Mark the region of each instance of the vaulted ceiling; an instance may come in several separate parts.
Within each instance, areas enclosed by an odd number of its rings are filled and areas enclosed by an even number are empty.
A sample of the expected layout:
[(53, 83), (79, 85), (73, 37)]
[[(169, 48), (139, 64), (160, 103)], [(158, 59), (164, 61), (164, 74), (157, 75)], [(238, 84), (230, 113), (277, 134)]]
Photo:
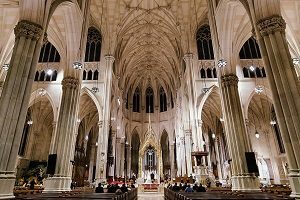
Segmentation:
[(112, 0), (108, 1), (92, 0), (91, 5), (91, 13), (93, 22), (100, 27), (104, 36), (109, 44), (104, 45), (110, 48), (105, 51), (113, 51), (115, 58), (116, 58), (114, 71), (119, 80), (119, 87), (126, 90), (130, 87), (137, 86), (146, 87), (150, 83), (157, 82), (161, 85), (166, 85), (172, 90), (178, 88), (180, 83), (179, 78), (184, 72), (183, 54), (189, 52), (191, 35), (195, 35), (196, 28), (198, 23), (203, 20), (206, 12), (206, 0)]

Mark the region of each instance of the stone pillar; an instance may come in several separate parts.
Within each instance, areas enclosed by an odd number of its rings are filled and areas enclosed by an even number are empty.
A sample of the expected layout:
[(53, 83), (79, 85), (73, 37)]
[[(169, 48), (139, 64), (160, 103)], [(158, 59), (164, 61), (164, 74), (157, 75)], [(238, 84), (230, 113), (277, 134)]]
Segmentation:
[(125, 143), (127, 151), (127, 156), (125, 162), (127, 163), (127, 167), (126, 171), (127, 169), (127, 174), (124, 175), (127, 176), (130, 178), (131, 176), (131, 147), (130, 145)]
[[(99, 181), (105, 181), (106, 179), (106, 171), (107, 157), (106, 153), (108, 148), (108, 141), (109, 133), (110, 119), (111, 97), (112, 74), (112, 68), (114, 60), (114, 57), (110, 55), (106, 55), (104, 56), (106, 65), (105, 63), (106, 70), (105, 74), (106, 80), (105, 80), (104, 101), (104, 106), (103, 115), (104, 119), (101, 123), (101, 132), (99, 129), (98, 143), (98, 147), (97, 158), (96, 168), (98, 175), (96, 179)], [(100, 138), (101, 142), (99, 142)]]
[(268, 80), (270, 85), (276, 114), (280, 129), (283, 139), (289, 166), (289, 178), (292, 191), (291, 197), (300, 198), (300, 155), (298, 151), (300, 148), (300, 100), (300, 94), (299, 83), (292, 61), (285, 34), (286, 24), (283, 18), (278, 15), (268, 17), (258, 20), (256, 30), (259, 45), (262, 53)]
[(74, 134), (77, 122), (77, 117), (79, 98), (79, 89), (80, 84), (78, 79), (70, 76), (66, 76), (62, 81), (62, 96), (57, 126), (56, 141), (57, 146), (55, 150), (57, 155), (57, 159), (56, 164), (55, 173), (53, 177), (49, 177), (45, 182), (45, 190), (42, 192), (48, 193), (53, 192), (57, 192), (70, 191), (70, 187), (72, 174), (72, 170), (73, 164), (69, 161), (74, 160), (74, 155), (76, 138), (75, 134)]
[(181, 176), (185, 176), (183, 175), (187, 174), (186, 167), (187, 169), (186, 165), (186, 161), (185, 156), (186, 158), (185, 149), (185, 137), (180, 137), (180, 153), (181, 155), (178, 160), (178, 163), (181, 167)]
[(245, 191), (259, 191), (258, 179), (253, 174), (249, 174), (246, 162), (245, 152), (248, 152), (246, 141), (246, 129), (243, 116), (238, 89), (238, 77), (234, 74), (228, 74), (221, 77), (221, 88), (223, 112), (225, 119), (226, 136), (229, 143), (228, 144), (230, 155), (232, 160), (231, 164), (232, 170), (232, 190)]
[(15, 181), (15, 173), (18, 151), (22, 135), (22, 132), (24, 125), (33, 81), (36, 67), (41, 47), (41, 43), (43, 32), (43, 27), (38, 24), (29, 21), (23, 20), (16, 25), (14, 30), (15, 36), (15, 42), (9, 69), (7, 75), (6, 80), (3, 86), (0, 101), (0, 187), (0, 198), (13, 198), (13, 189)]
[(190, 176), (192, 173), (192, 166), (191, 151), (192, 151), (191, 144), (191, 136), (192, 134), (190, 129), (186, 130), (185, 131), (185, 150), (186, 162), (187, 168), (186, 173), (187, 171), (187, 176)]
[(218, 179), (221, 180), (223, 179), (222, 175), (221, 160), (220, 154), (219, 143), (219, 137), (216, 137), (214, 141), (215, 145), (214, 143), (216, 154), (217, 165), (218, 175)]
[(109, 170), (108, 175), (114, 177), (115, 175), (115, 168), (116, 164), (115, 166), (116, 154), (115, 155), (116, 151), (116, 131), (114, 130), (113, 129), (111, 133), (112, 147), (112, 155), (111, 155), (113, 159), (113, 163), (111, 163), (110, 167), (109, 165)]
[(104, 132), (103, 125), (103, 121), (99, 121), (98, 124), (98, 144), (96, 158), (96, 169), (95, 176), (96, 182), (97, 184), (103, 181), (105, 181), (106, 177), (106, 176), (104, 173), (104, 169), (106, 168), (105, 157), (106, 154), (104, 153), (108, 150), (107, 149), (105, 150), (103, 146), (105, 146), (104, 143), (105, 143), (104, 138)]
[(253, 150), (250, 137), (250, 133), (251, 133), (249, 125), (249, 120), (247, 119), (245, 119), (246, 131), (246, 135), (247, 133), (246, 137), (246, 141), (247, 149), (249, 149), (249, 152), (252, 152)]
[(56, 131), (57, 123), (55, 120), (52, 124), (52, 127), (53, 131), (52, 129), (51, 142), (49, 152), (50, 154), (54, 154), (55, 150), (56, 151), (55, 147), (56, 139)]
[(93, 181), (93, 172), (95, 160), (95, 155), (96, 151), (97, 147), (96, 149), (96, 144), (92, 144), (91, 149), (90, 157), (89, 168), (89, 173), (88, 180), (91, 184)]
[(0, 98), (1, 96), (4, 83), (4, 81), (0, 81)]
[(198, 124), (197, 137), (196, 142), (197, 140), (197, 151), (204, 151), (204, 143), (203, 139), (202, 124), (203, 124), (202, 120), (198, 120)]
[(170, 153), (169, 157), (170, 155), (170, 165), (171, 171), (170, 176), (172, 179), (175, 178), (175, 174), (174, 159), (174, 145), (175, 145), (173, 142), (171, 145), (170, 143), (169, 149)]
[(119, 160), (120, 158), (120, 162), (119, 175), (122, 177), (124, 177), (125, 171), (124, 165), (125, 161), (125, 143), (123, 139), (122, 140), (120, 146), (120, 156)]
[(121, 161), (121, 138), (116, 138), (116, 149), (115, 166), (116, 164), (115, 169), (115, 176), (119, 177), (121, 174), (120, 175)]

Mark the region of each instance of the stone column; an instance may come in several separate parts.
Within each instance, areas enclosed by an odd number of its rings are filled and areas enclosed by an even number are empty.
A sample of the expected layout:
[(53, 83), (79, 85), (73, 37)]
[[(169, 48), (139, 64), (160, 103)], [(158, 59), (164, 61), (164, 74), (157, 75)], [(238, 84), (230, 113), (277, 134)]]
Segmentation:
[(53, 131), (52, 129), (51, 142), (49, 152), (50, 154), (54, 154), (55, 150), (56, 151), (55, 147), (56, 139), (56, 131), (57, 123), (55, 120), (52, 124), (52, 127)]
[(204, 151), (204, 143), (203, 139), (202, 124), (203, 124), (202, 120), (198, 120), (198, 124), (197, 137), (197, 151)]
[(185, 150), (186, 162), (187, 168), (186, 173), (187, 171), (187, 176), (191, 176), (189, 175), (192, 174), (192, 166), (191, 151), (192, 151), (191, 144), (191, 138), (192, 134), (190, 129), (186, 130), (185, 131)]
[(223, 179), (222, 175), (221, 160), (220, 154), (219, 143), (219, 137), (216, 137), (214, 141), (214, 143), (216, 154), (217, 165), (218, 175), (218, 179), (221, 180)]
[(120, 175), (121, 161), (121, 138), (116, 138), (116, 149), (115, 166), (116, 164), (115, 168), (115, 172), (116, 172), (115, 176), (119, 177), (121, 174)]
[(41, 43), (43, 32), (43, 27), (38, 24), (29, 21), (23, 20), (18, 22), (14, 30), (15, 36), (15, 42), (9, 69), (7, 75), (6, 80), (3, 86), (0, 101), (0, 187), (0, 198), (13, 198), (13, 189), (15, 181), (15, 174), (17, 155), (22, 135), (22, 131), (24, 126), (33, 81), (36, 67), (42, 43)]
[(105, 181), (106, 177), (106, 175), (104, 174), (104, 170), (106, 167), (105, 156), (106, 154), (104, 153), (108, 150), (107, 149), (105, 150), (103, 146), (104, 146), (105, 141), (104, 140), (104, 134), (103, 121), (99, 121), (98, 124), (98, 144), (96, 158), (96, 168), (95, 177), (97, 185), (100, 182)]
[(74, 160), (74, 155), (76, 138), (74, 134), (77, 122), (77, 117), (79, 98), (79, 91), (80, 85), (78, 79), (70, 76), (66, 76), (62, 81), (62, 96), (57, 126), (56, 141), (56, 150), (57, 158), (55, 172), (54, 176), (49, 178), (45, 182), (45, 188), (44, 192), (48, 193), (53, 192), (57, 192), (70, 191), (71, 178), (72, 174), (72, 163), (69, 161)]
[(238, 77), (234, 74), (228, 74), (221, 77), (221, 83), (222, 107), (223, 113), (225, 117), (225, 121), (226, 135), (228, 141), (228, 145), (232, 162), (231, 161), (232, 173), (232, 190), (245, 191), (259, 191), (258, 179), (253, 174), (249, 174), (246, 162), (245, 152), (248, 152), (246, 141), (246, 129), (243, 116), (238, 89)]
[(170, 176), (172, 179), (175, 178), (175, 174), (174, 159), (174, 143), (173, 143), (169, 145), (170, 157), (170, 165), (171, 171)]
[(125, 161), (125, 143), (123, 139), (122, 140), (120, 144), (120, 152), (119, 156), (120, 154), (119, 160), (120, 158), (120, 162), (119, 175), (122, 177), (124, 177), (125, 171), (124, 165)]
[(111, 166), (110, 165), (108, 175), (114, 177), (115, 175), (115, 168), (116, 164), (115, 166), (116, 154), (115, 155), (116, 151), (116, 131), (114, 130), (113, 129), (111, 133), (112, 147), (112, 155), (111, 155), (113, 158), (113, 162)]
[(268, 80), (270, 85), (276, 114), (280, 129), (283, 139), (289, 166), (289, 178), (292, 191), (291, 197), (300, 198), (300, 156), (299, 152), (300, 146), (300, 100), (300, 92), (299, 83), (292, 61), (285, 34), (286, 24), (283, 18), (278, 15), (268, 17), (258, 20), (256, 30), (259, 45), (262, 53)]
[[(104, 120), (102, 121), (101, 130), (101, 131), (98, 138), (99, 140), (102, 136), (101, 143), (98, 141), (99, 146), (98, 147), (97, 160), (96, 169), (97, 167), (97, 163), (99, 168), (97, 169), (96, 173), (100, 173), (99, 176), (101, 173), (101, 181), (105, 181), (106, 177), (106, 171), (107, 157), (106, 153), (108, 148), (109, 126), (110, 122), (110, 117), (111, 99), (111, 95), (112, 75), (112, 68), (114, 60), (114, 57), (111, 55), (104, 55), (105, 61), (106, 70), (105, 74), (106, 80), (105, 80), (104, 101), (104, 105), (103, 116)], [(101, 161), (101, 167), (100, 167), (99, 162), (97, 161)], [(100, 172), (97, 170), (99, 169), (101, 168), (101, 169)]]
[(186, 165), (186, 161), (185, 156), (186, 158), (185, 149), (185, 137), (180, 137), (180, 153), (181, 155), (178, 160), (178, 163), (181, 167), (181, 176), (185, 176), (183, 175), (187, 174), (186, 167), (187, 169)]
[(0, 98), (1, 96), (4, 83), (4, 81), (0, 81)]
[(249, 149), (249, 152), (252, 152), (253, 150), (250, 137), (250, 133), (251, 133), (249, 125), (249, 120), (247, 119), (245, 119), (246, 131), (246, 135), (247, 133), (246, 139), (247, 149)]
[(127, 154), (126, 160), (127, 166), (127, 174), (124, 175), (127, 176), (130, 178), (131, 176), (131, 147), (130, 145), (125, 143), (126, 144)]
[(96, 151), (97, 147), (96, 149), (96, 144), (92, 144), (91, 149), (90, 157), (89, 168), (89, 173), (88, 180), (91, 184), (93, 181), (93, 172), (95, 160), (95, 155)]

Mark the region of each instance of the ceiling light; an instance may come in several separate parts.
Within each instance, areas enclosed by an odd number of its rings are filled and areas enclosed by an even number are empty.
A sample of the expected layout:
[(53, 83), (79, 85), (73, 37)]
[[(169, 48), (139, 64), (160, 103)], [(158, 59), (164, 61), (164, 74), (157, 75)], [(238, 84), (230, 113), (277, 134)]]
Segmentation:
[(98, 142), (97, 143), (96, 141), (95, 146), (98, 146)]
[(250, 71), (254, 72), (255, 71), (255, 67), (251, 65), (250, 68), (249, 66)]
[(209, 88), (205, 87), (203, 89), (202, 87), (202, 92), (205, 93), (207, 93), (209, 90)]
[(255, 92), (258, 94), (260, 94), (264, 91), (263, 86), (258, 85), (258, 86), (255, 87)]
[(39, 90), (38, 88), (38, 95), (43, 96), (46, 94), (46, 90), (44, 88), (40, 88)]
[(89, 137), (88, 136), (87, 134), (85, 137), (86, 142), (87, 141)]
[(215, 139), (216, 135), (215, 137), (215, 133), (212, 133), (212, 138)]
[(31, 119), (27, 121), (28, 126), (29, 125), (32, 125), (33, 123), (33, 121)]
[(53, 71), (54, 70), (49, 69), (47, 72), (48, 75), (52, 75)]
[(271, 125), (275, 125), (276, 123), (276, 121), (275, 120), (271, 120), (270, 123)]
[(218, 67), (221, 68), (226, 66), (227, 65), (227, 61), (224, 59), (220, 59), (217, 64)]
[(83, 67), (82, 63), (77, 61), (73, 63), (73, 68), (77, 70), (81, 70)]
[(258, 139), (260, 136), (257, 130), (255, 133), (255, 137)]
[(95, 93), (99, 92), (99, 88), (95, 87), (92, 87), (91, 91), (94, 93)]
[(3, 64), (2, 68), (6, 71), (8, 71), (9, 67), (9, 64)]
[(300, 58), (294, 58), (292, 59), (294, 66), (295, 66), (300, 64)]

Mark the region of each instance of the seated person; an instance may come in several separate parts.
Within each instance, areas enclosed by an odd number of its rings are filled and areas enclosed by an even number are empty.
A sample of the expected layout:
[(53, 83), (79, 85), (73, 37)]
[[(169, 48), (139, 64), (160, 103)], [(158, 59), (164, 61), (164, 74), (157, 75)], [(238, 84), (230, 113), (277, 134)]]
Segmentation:
[(196, 193), (197, 191), (198, 193), (199, 187), (196, 182), (193, 187), (193, 189)]
[(198, 188), (197, 192), (206, 192), (205, 186), (204, 188), (200, 182), (200, 184)]
[(122, 195), (123, 193), (121, 189), (117, 189), (115, 193), (117, 195)]
[(98, 193), (104, 193), (104, 190), (102, 186), (101, 187), (101, 182), (100, 184), (99, 182), (98, 187), (96, 187), (95, 192)]
[(120, 188), (123, 193), (129, 192), (128, 191), (128, 189), (125, 184), (122, 184), (121, 188)]
[(180, 188), (177, 184), (176, 182), (172, 188), (172, 190), (176, 192), (180, 191)]
[(135, 186), (132, 182), (131, 187), (131, 188), (135, 188)]
[(190, 185), (189, 183), (184, 191), (185, 192), (194, 192), (192, 188), (191, 189)]
[(34, 187), (36, 183), (34, 179), (33, 178), (30, 182), (30, 188), (29, 186), (30, 190), (34, 190)]

